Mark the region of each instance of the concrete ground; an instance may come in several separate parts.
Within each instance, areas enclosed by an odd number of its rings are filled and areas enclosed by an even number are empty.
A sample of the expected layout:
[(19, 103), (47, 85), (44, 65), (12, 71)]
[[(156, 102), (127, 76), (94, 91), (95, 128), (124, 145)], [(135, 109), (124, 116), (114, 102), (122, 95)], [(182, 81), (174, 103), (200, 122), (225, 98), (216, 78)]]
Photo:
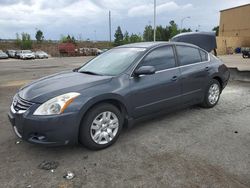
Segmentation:
[[(71, 69), (80, 65), (89, 58), (83, 57), (75, 58), (57, 58), (46, 60), (25, 61), (7, 60), (0, 61), (0, 167), (0, 177), (1, 187), (130, 187), (219, 187), (250, 187), (250, 82), (230, 82), (222, 94), (218, 105), (211, 109), (204, 109), (196, 106), (156, 118), (146, 122), (137, 123), (134, 127), (128, 130), (125, 129), (118, 140), (113, 146), (101, 151), (90, 151), (79, 145), (67, 147), (48, 148), (21, 142), (17, 144), (18, 139), (13, 132), (7, 116), (12, 97), (20, 86), (29, 81), (58, 71)], [(45, 160), (60, 162), (54, 172), (39, 169), (38, 165)], [(67, 180), (62, 177), (68, 170), (75, 173), (75, 179)]]
[(243, 59), (242, 54), (235, 54), (231, 55), (227, 55), (219, 56), (220, 59), (230, 68), (236, 68), (240, 71), (250, 71), (250, 58), (244, 58)]

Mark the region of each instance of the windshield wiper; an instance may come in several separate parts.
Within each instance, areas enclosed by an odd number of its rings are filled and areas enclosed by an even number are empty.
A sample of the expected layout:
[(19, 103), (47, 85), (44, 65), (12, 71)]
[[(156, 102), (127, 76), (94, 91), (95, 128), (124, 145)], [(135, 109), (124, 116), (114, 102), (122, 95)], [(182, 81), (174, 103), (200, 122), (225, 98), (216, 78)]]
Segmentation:
[(94, 73), (96, 72), (86, 71), (78, 71), (81, 73), (93, 75), (97, 75), (104, 76), (102, 74)]
[(75, 72), (79, 72), (77, 71), (81, 68), (75, 68), (71, 71)]

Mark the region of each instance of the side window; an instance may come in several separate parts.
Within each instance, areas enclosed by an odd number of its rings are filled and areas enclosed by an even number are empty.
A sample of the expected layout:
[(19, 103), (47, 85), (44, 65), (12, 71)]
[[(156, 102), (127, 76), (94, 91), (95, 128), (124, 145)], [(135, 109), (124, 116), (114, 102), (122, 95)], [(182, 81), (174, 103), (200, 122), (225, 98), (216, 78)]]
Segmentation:
[(201, 62), (201, 58), (199, 50), (197, 48), (186, 46), (176, 46), (178, 57), (181, 67), (183, 65), (187, 65), (195, 63)]
[(208, 54), (202, 50), (200, 50), (200, 53), (202, 61), (208, 61)]
[(151, 52), (144, 58), (142, 62), (139, 66), (154, 66), (156, 69), (156, 71), (162, 70), (175, 67), (175, 58), (172, 46), (163, 46), (165, 47), (160, 47), (156, 49)]

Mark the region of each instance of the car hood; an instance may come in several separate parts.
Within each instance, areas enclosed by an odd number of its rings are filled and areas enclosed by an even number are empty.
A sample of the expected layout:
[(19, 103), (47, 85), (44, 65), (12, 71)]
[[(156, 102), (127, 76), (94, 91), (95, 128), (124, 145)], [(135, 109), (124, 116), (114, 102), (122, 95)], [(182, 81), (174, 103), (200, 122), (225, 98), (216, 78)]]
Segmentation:
[(32, 82), (20, 89), (19, 94), (20, 97), (28, 101), (30, 101), (36, 103), (42, 103), (54, 97), (70, 92), (82, 92), (82, 90), (104, 83), (110, 81), (112, 77), (110, 76), (104, 76), (92, 75), (81, 73), (69, 71), (65, 72), (63, 72), (48, 76)]
[(6, 57), (8, 55), (4, 53), (0, 53), (1, 58), (2, 57)]

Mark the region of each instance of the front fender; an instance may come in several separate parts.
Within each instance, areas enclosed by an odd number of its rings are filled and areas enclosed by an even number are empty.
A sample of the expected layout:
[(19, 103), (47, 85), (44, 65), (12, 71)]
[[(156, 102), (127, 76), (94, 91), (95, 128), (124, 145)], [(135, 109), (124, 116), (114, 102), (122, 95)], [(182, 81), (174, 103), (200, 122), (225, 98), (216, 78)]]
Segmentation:
[(128, 114), (128, 110), (129, 108), (126, 102), (122, 96), (118, 94), (110, 93), (106, 93), (108, 94), (104, 94), (100, 95), (90, 98), (89, 99), (85, 101), (80, 110), (80, 113), (82, 117), (83, 117), (90, 108), (96, 104), (103, 102), (108, 101), (110, 100), (115, 101), (122, 105), (125, 109), (124, 109)]

